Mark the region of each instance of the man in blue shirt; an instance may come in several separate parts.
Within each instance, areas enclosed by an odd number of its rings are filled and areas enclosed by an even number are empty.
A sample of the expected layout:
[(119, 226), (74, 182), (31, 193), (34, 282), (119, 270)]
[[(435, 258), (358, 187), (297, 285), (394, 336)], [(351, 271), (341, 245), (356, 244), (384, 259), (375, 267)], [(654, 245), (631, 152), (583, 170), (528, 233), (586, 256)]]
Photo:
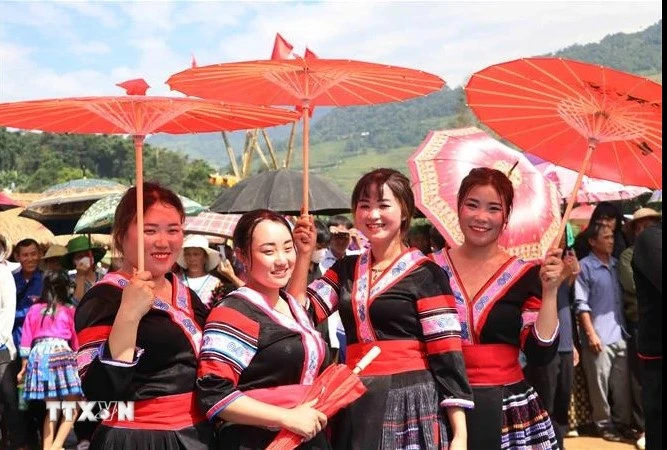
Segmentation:
[(594, 421), (603, 439), (619, 442), (623, 439), (618, 429), (629, 429), (631, 421), (631, 407), (629, 377), (622, 305), (622, 293), (617, 271), (617, 259), (611, 256), (614, 246), (614, 234), (612, 229), (604, 225), (593, 224), (586, 230), (591, 253), (580, 261), (580, 271), (575, 283), (575, 309), (582, 332), (581, 337), (582, 351), (581, 360), (588, 386)]
[[(14, 256), (21, 266), (20, 270), (13, 274), (16, 287), (16, 309), (14, 325), (12, 331), (12, 335), (15, 346), (19, 349), (23, 326), (28, 310), (35, 300), (41, 295), (43, 279), (39, 264), (41, 256), (41, 250), (37, 242), (32, 239), (24, 239), (16, 244), (14, 248)], [(5, 413), (19, 418), (16, 429), (9, 430), (11, 442), (17, 449), (27, 445), (35, 445), (40, 446), (39, 431), (43, 422), (40, 411), (19, 411), (18, 404), (18, 397), (16, 393), (15, 401), (10, 401), (11, 405)], [(16, 386), (16, 377), (21, 367), (21, 359), (17, 358), (12, 362), (14, 373), (13, 381), (15, 390), (18, 394)]]

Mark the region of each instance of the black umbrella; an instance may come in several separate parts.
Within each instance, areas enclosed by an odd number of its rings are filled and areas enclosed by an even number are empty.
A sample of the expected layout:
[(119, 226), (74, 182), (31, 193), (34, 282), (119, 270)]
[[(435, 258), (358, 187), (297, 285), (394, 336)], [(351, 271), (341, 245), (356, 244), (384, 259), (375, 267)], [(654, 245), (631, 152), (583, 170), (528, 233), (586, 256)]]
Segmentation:
[[(225, 214), (246, 212), (256, 209), (270, 209), (284, 214), (295, 215), (300, 214), (302, 199), (302, 183), (303, 173), (300, 171), (285, 169), (260, 173), (243, 180), (231, 188), (222, 192), (210, 207), (212, 211)], [(350, 196), (345, 194), (339, 187), (329, 180), (311, 173), (309, 177), (309, 213), (328, 215), (350, 212)]]

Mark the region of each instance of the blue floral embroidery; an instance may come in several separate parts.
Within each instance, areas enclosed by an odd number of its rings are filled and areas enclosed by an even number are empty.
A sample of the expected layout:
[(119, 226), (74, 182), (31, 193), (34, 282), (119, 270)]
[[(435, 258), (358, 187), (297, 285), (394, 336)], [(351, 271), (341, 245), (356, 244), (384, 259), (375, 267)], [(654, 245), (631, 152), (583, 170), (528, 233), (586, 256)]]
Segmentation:
[(478, 302), (476, 302), (474, 306), (476, 311), (479, 312), (481, 312), (484, 307), (488, 302), (489, 301), (489, 297), (486, 295), (484, 295), (484, 296), (480, 298)]
[(405, 271), (407, 267), (407, 266), (406, 262), (402, 261), (401, 260), (392, 270), (392, 275), (395, 276)]
[(511, 279), (511, 275), (509, 272), (505, 272), (498, 278), (497, 283), (500, 285), (504, 285)]
[(463, 339), (469, 340), (469, 335), (468, 324), (464, 322), (462, 323), (461, 324), (461, 335)]
[(158, 299), (156, 299), (153, 304), (155, 307), (161, 310), (167, 311), (169, 309), (169, 305)]
[(359, 305), (358, 309), (359, 315), (359, 317), (361, 321), (365, 321), (366, 319), (365, 306), (363, 305)]
[(187, 318), (185, 319), (183, 319), (182, 322), (186, 329), (193, 334), (195, 334), (197, 331), (195, 326), (191, 319)]

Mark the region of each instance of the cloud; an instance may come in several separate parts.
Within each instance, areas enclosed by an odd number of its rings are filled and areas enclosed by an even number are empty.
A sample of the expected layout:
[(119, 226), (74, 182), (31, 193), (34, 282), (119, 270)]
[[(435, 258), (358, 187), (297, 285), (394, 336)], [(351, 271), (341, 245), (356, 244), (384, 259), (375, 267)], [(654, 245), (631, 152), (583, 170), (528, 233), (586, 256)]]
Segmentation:
[(2, 2), (0, 18), (0, 101), (69, 95), (118, 94), (117, 82), (141, 76), (153, 86), (149, 94), (167, 94), (169, 89), (162, 83), (173, 73), (188, 68), (193, 54), (200, 65), (270, 57), (275, 32), (280, 32), (301, 54), (306, 45), (321, 57), (356, 59), (417, 68), (438, 74), (452, 86), (461, 85), (473, 72), (492, 64), (520, 57), (551, 53), (575, 43), (597, 42), (609, 33), (638, 31), (662, 19), (661, 3), (656, 1), (610, 2), (382, 2), (116, 2)]

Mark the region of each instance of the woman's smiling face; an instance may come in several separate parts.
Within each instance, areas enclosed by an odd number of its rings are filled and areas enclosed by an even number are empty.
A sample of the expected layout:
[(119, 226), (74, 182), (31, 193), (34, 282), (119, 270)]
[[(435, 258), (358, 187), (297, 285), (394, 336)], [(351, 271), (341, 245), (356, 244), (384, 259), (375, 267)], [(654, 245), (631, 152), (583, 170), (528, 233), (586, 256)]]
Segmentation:
[(289, 280), (296, 260), (296, 255), (292, 235), (289, 229), (282, 223), (270, 220), (263, 220), (254, 227), (251, 240), (250, 256), (243, 255), (239, 256), (248, 269), (248, 279), (254, 284), (270, 289), (284, 288)]
[(502, 231), (506, 221), (506, 217), (500, 195), (492, 185), (479, 185), (470, 189), (458, 212), (460, 228), (467, 244), (483, 247), (495, 243), (499, 237)]

